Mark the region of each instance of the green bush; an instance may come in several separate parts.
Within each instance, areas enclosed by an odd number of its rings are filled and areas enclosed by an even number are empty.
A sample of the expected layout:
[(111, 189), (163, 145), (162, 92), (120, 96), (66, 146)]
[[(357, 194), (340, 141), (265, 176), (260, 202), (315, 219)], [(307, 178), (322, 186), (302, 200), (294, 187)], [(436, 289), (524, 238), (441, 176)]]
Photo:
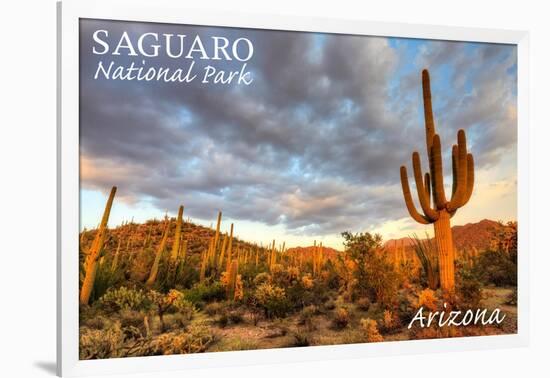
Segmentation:
[(258, 306), (263, 309), (266, 318), (279, 317), (285, 317), (290, 310), (291, 305), (286, 297), (285, 290), (277, 286), (272, 285), (268, 283), (263, 283), (254, 291), (254, 297)]
[(478, 308), (482, 299), (482, 282), (478, 279), (474, 273), (469, 270), (464, 269), (460, 273), (457, 294), (458, 300), (458, 304), (461, 308), (468, 309)]
[(209, 303), (215, 301), (220, 301), (225, 299), (225, 290), (223, 286), (218, 282), (209, 285), (201, 284), (197, 284), (190, 289), (184, 291), (184, 296), (187, 300), (196, 305), (200, 305), (202, 303)]
[(271, 276), (269, 273), (265, 272), (260, 272), (262, 273), (257, 274), (253, 280), (253, 283), (255, 287), (262, 285), (262, 284), (271, 282)]
[(499, 251), (487, 251), (479, 255), (475, 264), (473, 273), (485, 284), (493, 284), (497, 286), (517, 286), (517, 266), (512, 257), (511, 256)]
[(107, 311), (134, 310), (134, 311), (147, 310), (151, 304), (146, 294), (142, 290), (138, 290), (122, 286), (118, 288), (110, 288), (99, 300), (99, 305)]
[[(398, 274), (384, 252), (382, 246), (382, 240), (380, 235), (367, 233), (353, 234), (345, 231), (342, 235), (344, 239), (345, 251), (347, 257), (354, 267), (353, 272), (354, 284), (349, 287), (353, 292), (347, 293), (350, 299), (363, 297), (367, 297), (373, 302), (377, 302), (390, 309), (397, 302), (397, 298), (396, 294), (401, 284)], [(347, 272), (350, 268), (344, 264), (344, 272)]]

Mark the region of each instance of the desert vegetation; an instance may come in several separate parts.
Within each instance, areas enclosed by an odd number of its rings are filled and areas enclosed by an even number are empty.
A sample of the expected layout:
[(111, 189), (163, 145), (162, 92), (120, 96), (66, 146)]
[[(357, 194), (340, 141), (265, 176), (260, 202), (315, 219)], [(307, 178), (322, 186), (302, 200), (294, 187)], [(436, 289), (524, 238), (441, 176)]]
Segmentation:
[[(182, 205), (176, 218), (153, 219), (142, 224), (127, 222), (113, 229), (107, 229), (108, 217), (116, 191), (113, 187), (98, 229), (81, 231), (80, 238), (81, 286), (80, 291), (80, 358), (85, 359), (319, 345), (510, 333), (516, 330), (516, 315), (517, 224), (490, 222), (490, 237), (485, 247), (466, 246), (455, 253), (456, 288), (452, 293), (441, 289), (439, 278), (439, 259), (434, 239), (416, 237), (384, 242), (378, 234), (343, 232), (344, 248), (338, 251), (313, 241), (312, 246), (286, 249), (283, 242), (273, 241), (260, 245), (237, 239), (233, 224), (228, 234), (221, 233), (222, 213), (218, 214), (215, 228), (204, 227), (184, 218)], [(445, 303), (456, 308), (502, 308), (507, 314), (506, 322), (497, 326), (478, 326), (433, 328), (407, 327), (419, 306), (436, 311)]]
[[(129, 221), (109, 230), (108, 224), (117, 189), (113, 187), (107, 200), (102, 218), (97, 228), (80, 232), (80, 359), (91, 359), (340, 344), (515, 333), (517, 306), (517, 222), (503, 223), (485, 220), (476, 224), (451, 227), (450, 220), (457, 210), (466, 204), (473, 192), (474, 168), (472, 155), (467, 152), (465, 133), (459, 130), (457, 145), (453, 147), (453, 193), (449, 201), (444, 194), (440, 143), (433, 121), (428, 72), (423, 72), (423, 83), (429, 172), (422, 175), (419, 154), (413, 152), (413, 165), (417, 191), (423, 214), (417, 211), (412, 200), (405, 166), (400, 168), (406, 206), (413, 219), (424, 224), (434, 223), (434, 237), (414, 235), (400, 240), (383, 240), (379, 234), (342, 232), (343, 246), (339, 251), (314, 240), (302, 247), (287, 248), (284, 240), (267, 240), (261, 244), (238, 239), (238, 224), (225, 226), (222, 212), (213, 210), (211, 227), (202, 226), (185, 217), (185, 207), (180, 205), (174, 218), (151, 219), (143, 223)], [(453, 309), (500, 308), (507, 316), (501, 324), (454, 327), (407, 327), (420, 307), (433, 312), (444, 307)]]

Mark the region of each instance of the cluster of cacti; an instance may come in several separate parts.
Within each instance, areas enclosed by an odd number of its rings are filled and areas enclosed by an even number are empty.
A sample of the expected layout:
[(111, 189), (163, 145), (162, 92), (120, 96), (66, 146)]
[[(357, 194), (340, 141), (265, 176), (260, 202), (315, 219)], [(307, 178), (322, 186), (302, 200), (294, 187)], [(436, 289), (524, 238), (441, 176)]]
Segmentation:
[[(183, 272), (195, 269), (198, 273), (198, 283), (209, 284), (221, 279), (223, 274), (231, 278), (228, 295), (231, 299), (242, 298), (242, 282), (233, 275), (236, 266), (245, 269), (265, 270), (274, 274), (286, 269), (289, 275), (298, 279), (303, 275), (320, 276), (327, 259), (323, 252), (322, 243), (314, 242), (314, 249), (287, 253), (285, 241), (278, 246), (273, 239), (267, 248), (261, 245), (244, 245), (234, 237), (234, 227), (232, 223), (228, 234), (221, 232), (222, 212), (218, 213), (215, 231), (208, 237), (207, 248), (200, 248), (200, 258), (198, 264), (185, 268), (190, 245), (184, 231), (185, 225), (183, 221), (184, 206), (180, 206), (176, 218), (169, 218), (166, 213), (163, 221), (152, 220), (141, 226), (132, 221), (123, 223), (121, 227), (123, 231), (109, 236), (116, 244), (116, 249), (105, 256), (101, 256), (97, 253), (106, 237), (106, 224), (113, 201), (114, 188), (108, 201), (103, 220), (95, 232), (93, 244), (87, 249), (95, 253), (88, 254), (84, 264), (88, 279), (84, 279), (85, 285), (82, 291), (82, 298), (86, 297), (85, 291), (93, 287), (94, 265), (102, 266), (108, 259), (111, 272), (129, 276), (135, 281), (144, 283), (148, 288), (173, 288), (181, 281)], [(90, 231), (84, 230), (81, 235), (81, 244), (84, 248), (85, 240), (89, 238)]]
[(409, 186), (407, 171), (405, 165), (400, 168), (402, 188), (406, 206), (412, 218), (422, 224), (433, 224), (436, 244), (438, 252), (440, 283), (442, 289), (448, 291), (454, 291), (455, 285), (455, 277), (454, 268), (455, 254), (450, 224), (450, 220), (457, 210), (468, 202), (472, 194), (474, 185), (474, 162), (473, 155), (467, 152), (466, 135), (463, 129), (458, 131), (457, 142), (452, 149), (452, 162), (453, 182), (451, 198), (448, 200), (445, 194), (443, 169), (440, 138), (435, 129), (435, 124), (433, 116), (429, 72), (423, 69), (422, 81), (427, 154), (430, 169), (423, 176), (419, 153), (415, 151), (412, 155), (413, 168), (418, 197), (423, 213), (418, 212), (413, 202)]

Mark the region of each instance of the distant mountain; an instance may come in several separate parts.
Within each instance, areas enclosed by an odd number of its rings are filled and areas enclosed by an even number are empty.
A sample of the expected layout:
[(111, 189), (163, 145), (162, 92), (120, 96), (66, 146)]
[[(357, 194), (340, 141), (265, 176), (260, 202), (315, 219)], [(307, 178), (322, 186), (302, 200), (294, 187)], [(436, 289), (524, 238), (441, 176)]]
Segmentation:
[[(462, 225), (453, 226), (452, 231), (455, 247), (460, 250), (475, 248), (479, 250), (486, 250), (490, 245), (491, 240), (497, 232), (505, 228), (506, 226), (492, 220), (484, 219), (479, 222)], [(387, 240), (384, 245), (389, 248), (396, 246), (401, 247), (401, 242), (405, 248), (412, 248), (412, 242), (408, 236), (404, 238)], [(423, 235), (417, 235), (420, 237)]]

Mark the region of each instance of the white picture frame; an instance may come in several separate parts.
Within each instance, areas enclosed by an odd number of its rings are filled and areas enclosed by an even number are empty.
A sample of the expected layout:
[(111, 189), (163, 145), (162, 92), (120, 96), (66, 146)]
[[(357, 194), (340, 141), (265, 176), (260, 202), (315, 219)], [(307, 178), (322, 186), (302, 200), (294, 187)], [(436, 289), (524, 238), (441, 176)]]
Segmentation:
[[(529, 338), (529, 274), (528, 270), (529, 252), (529, 173), (528, 150), (529, 120), (528, 116), (529, 40), (527, 32), (438, 26), (292, 17), (264, 14), (214, 12), (188, 9), (170, 1), (124, 0), (99, 0), (82, 2), (66, 0), (58, 3), (58, 120), (57, 149), (58, 153), (57, 280), (57, 373), (63, 376), (73, 376), (161, 371), (235, 366), (270, 363), (287, 363), (310, 360), (341, 359), (416, 353), (428, 353), (527, 346)], [(518, 93), (518, 221), (521, 225), (519, 230), (518, 285), (518, 333), (513, 335), (473, 337), (452, 339), (422, 340), (330, 346), (179, 355), (80, 361), (78, 351), (79, 330), (78, 275), (78, 251), (79, 183), (79, 18), (120, 20), (299, 31), (481, 42), (517, 44)]]

